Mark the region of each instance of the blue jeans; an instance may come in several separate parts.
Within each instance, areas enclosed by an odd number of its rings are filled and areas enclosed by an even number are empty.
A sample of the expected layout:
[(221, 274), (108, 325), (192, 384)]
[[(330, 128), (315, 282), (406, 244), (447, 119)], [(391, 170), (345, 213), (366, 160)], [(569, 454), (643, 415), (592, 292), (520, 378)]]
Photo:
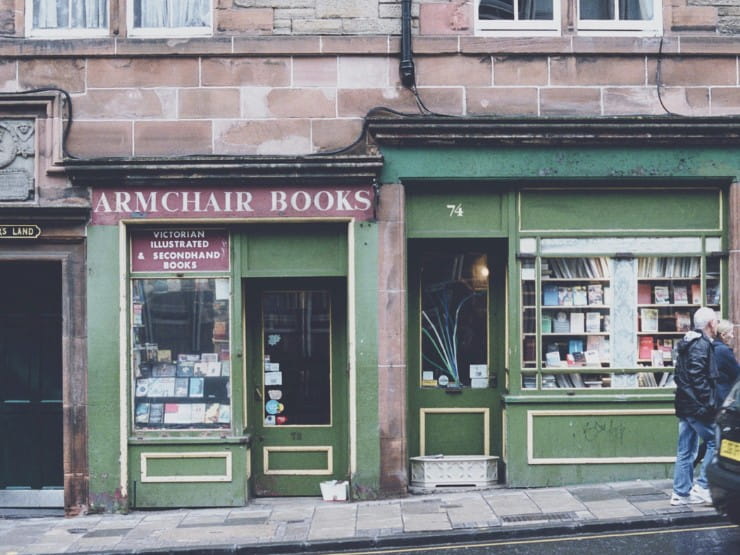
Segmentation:
[(715, 453), (715, 439), (714, 424), (707, 424), (693, 418), (679, 418), (678, 443), (674, 474), (673, 492), (681, 496), (688, 496), (693, 484), (693, 466), (699, 445), (699, 438), (706, 442), (707, 448), (696, 483), (705, 488), (709, 487), (706, 476), (706, 470)]

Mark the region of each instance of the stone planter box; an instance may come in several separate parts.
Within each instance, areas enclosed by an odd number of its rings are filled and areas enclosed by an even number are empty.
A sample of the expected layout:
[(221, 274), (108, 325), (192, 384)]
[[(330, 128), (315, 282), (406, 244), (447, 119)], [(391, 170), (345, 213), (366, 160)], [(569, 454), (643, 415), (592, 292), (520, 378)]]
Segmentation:
[(484, 455), (463, 455), (455, 456), (431, 455), (427, 456), (412, 457), (410, 460), (411, 472), (410, 487), (417, 489), (454, 488), (483, 488), (495, 486), (498, 480), (497, 471), (499, 457)]

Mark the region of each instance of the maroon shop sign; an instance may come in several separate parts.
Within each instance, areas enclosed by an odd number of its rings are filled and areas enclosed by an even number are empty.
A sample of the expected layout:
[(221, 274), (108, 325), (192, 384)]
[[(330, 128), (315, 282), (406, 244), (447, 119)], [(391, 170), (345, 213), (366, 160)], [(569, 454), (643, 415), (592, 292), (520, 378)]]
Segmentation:
[(303, 189), (295, 187), (228, 189), (201, 189), (180, 187), (176, 189), (148, 188), (119, 190), (103, 189), (94, 189), (92, 203), (93, 208), (92, 221), (93, 225), (112, 225), (123, 219), (173, 219), (212, 218), (350, 217), (362, 220), (373, 218), (373, 188), (368, 187), (346, 187), (319, 189)]
[(155, 230), (133, 230), (130, 235), (131, 239), (131, 270), (135, 272), (178, 272), (229, 271), (229, 243), (227, 230), (218, 229), (162, 228)]

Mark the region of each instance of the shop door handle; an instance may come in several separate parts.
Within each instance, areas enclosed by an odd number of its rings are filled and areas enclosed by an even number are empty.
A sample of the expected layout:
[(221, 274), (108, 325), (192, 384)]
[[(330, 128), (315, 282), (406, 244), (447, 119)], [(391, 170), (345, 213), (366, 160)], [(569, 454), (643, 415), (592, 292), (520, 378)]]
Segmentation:
[(256, 386), (254, 392), (254, 397), (256, 401), (260, 401), (261, 402), (263, 398), (261, 388), (258, 386)]

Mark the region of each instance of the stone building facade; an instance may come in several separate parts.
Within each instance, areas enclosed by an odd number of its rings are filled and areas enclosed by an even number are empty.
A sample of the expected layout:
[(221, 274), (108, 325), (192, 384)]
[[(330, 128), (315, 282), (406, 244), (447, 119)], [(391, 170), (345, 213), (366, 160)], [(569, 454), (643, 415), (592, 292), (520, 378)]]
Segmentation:
[[(576, 122), (648, 122), (680, 121), (682, 128), (675, 140), (666, 132), (656, 144), (677, 149), (684, 137), (695, 147), (719, 148), (713, 126), (725, 118), (730, 130), (715, 131), (737, 149), (737, 119), (740, 115), (740, 6), (729, 0), (664, 0), (658, 3), (662, 26), (648, 33), (613, 31), (580, 32), (572, 0), (557, 0), (561, 19), (555, 32), (541, 34), (477, 31), (474, 0), (421, 0), (408, 2), (415, 78), (412, 88), (403, 84), (399, 75), (403, 26), (401, 0), (211, 0), (208, 32), (161, 37), (131, 33), (131, 0), (108, 1), (108, 25), (93, 37), (61, 32), (57, 37), (33, 36), (28, 0), (0, 0), (0, 118), (16, 118), (36, 95), (49, 96), (51, 125), (36, 129), (58, 152), (36, 165), (37, 198), (22, 205), (0, 199), (0, 215), (15, 223), (26, 217), (46, 219), (50, 226), (80, 225), (78, 210), (93, 212), (93, 190), (101, 184), (132, 191), (143, 183), (154, 189), (171, 186), (213, 187), (231, 173), (263, 185), (276, 179), (314, 186), (317, 181), (379, 186), (377, 210), (357, 235), (357, 252), (362, 252), (364, 233), (372, 233), (374, 249), (362, 268), (372, 268), (372, 287), (358, 296), (358, 305), (377, 305), (367, 350), (360, 332), (350, 341), (359, 368), (369, 367), (372, 395), (349, 410), (353, 424), (349, 450), (354, 496), (379, 496), (406, 491), (408, 484), (408, 420), (407, 251), (403, 184), (381, 176), (381, 154), (388, 145), (427, 148), (443, 145), (540, 144), (549, 131), (511, 139), (495, 127), (499, 121), (545, 122), (571, 119)], [(93, 503), (107, 509), (136, 504), (133, 485), (117, 474), (126, 462), (93, 460), (111, 445), (102, 426), (110, 399), (121, 405), (113, 448), (139, 456), (145, 441), (133, 434), (126, 441), (128, 370), (94, 361), (102, 346), (86, 344), (91, 361), (77, 352), (86, 335), (78, 318), (64, 339), (76, 345), (77, 360), (65, 360), (65, 506), (71, 514)], [(86, 245), (87, 260), (79, 251), (87, 239), (78, 227), (66, 238), (48, 240), (74, 244), (63, 287), (75, 293), (75, 311), (87, 310), (79, 299), (87, 275), (128, 280), (125, 266), (108, 275), (100, 256), (120, 244), (113, 230), (99, 243), (92, 224), (94, 248)], [(722, 183), (724, 274), (730, 289), (723, 311), (737, 323), (740, 319), (736, 278), (740, 265), (738, 182)], [(451, 119), (461, 127), (436, 137), (394, 130), (390, 139), (374, 135), (372, 121), (378, 115), (421, 124)], [(650, 145), (647, 135), (631, 131), (618, 140), (601, 128), (581, 139), (592, 146)], [(668, 180), (667, 169), (633, 168), (628, 164), (609, 170)], [(0, 262), (26, 257), (17, 243), (0, 243)], [(106, 297), (114, 335), (126, 338), (125, 323), (115, 322), (116, 301)], [(165, 494), (171, 507), (190, 503), (192, 494)], [(572, 145), (575, 140), (558, 130), (551, 146)], [(98, 280), (87, 297), (88, 305), (106, 292)], [(692, 122), (709, 122), (696, 139), (692, 134)], [(493, 135), (464, 129), (471, 124), (486, 126)], [(120, 381), (100, 377), (116, 370), (124, 376)], [(139, 506), (151, 494), (140, 488)], [(207, 225), (228, 225), (211, 217)], [(565, 474), (554, 481), (580, 479)], [(125, 253), (113, 257), (125, 265)], [(104, 346), (125, 351), (124, 344)]]

